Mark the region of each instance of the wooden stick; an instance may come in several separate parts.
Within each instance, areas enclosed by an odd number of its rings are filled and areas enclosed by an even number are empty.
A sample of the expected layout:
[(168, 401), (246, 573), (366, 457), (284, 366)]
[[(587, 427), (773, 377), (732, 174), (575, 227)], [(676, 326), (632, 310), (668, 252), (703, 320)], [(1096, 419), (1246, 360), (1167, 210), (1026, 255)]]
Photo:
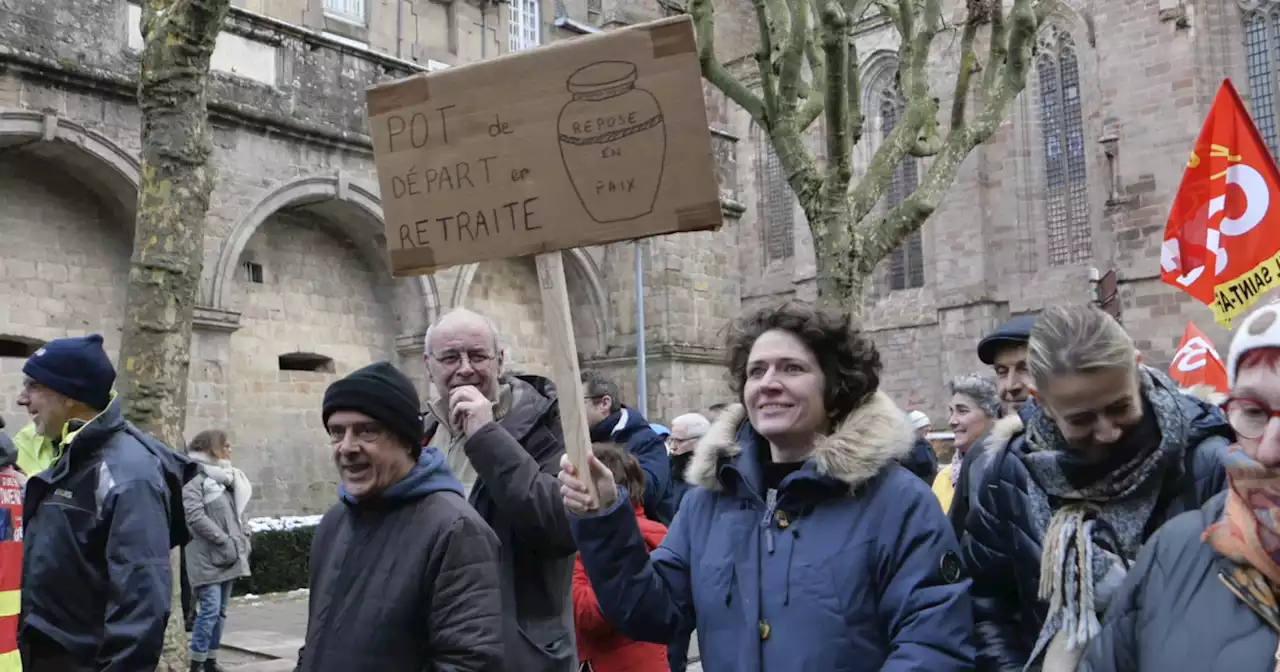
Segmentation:
[(597, 494), (594, 482), (591, 478), (587, 458), (591, 453), (591, 440), (584, 408), (583, 390), (570, 310), (562, 253), (558, 251), (535, 256), (547, 337), (550, 348), (552, 379), (557, 389), (566, 452), (593, 497)]

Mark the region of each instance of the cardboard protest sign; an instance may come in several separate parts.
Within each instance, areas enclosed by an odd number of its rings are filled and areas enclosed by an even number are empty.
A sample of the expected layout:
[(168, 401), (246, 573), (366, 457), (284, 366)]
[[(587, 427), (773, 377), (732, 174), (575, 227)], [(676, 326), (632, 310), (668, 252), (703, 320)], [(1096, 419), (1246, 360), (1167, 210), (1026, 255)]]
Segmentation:
[(557, 43), (542, 48), (416, 76), (368, 89), (367, 103), (393, 273), (398, 276), (427, 273), (440, 268), (676, 232), (715, 229), (722, 225), (719, 191), (691, 19), (681, 16)]

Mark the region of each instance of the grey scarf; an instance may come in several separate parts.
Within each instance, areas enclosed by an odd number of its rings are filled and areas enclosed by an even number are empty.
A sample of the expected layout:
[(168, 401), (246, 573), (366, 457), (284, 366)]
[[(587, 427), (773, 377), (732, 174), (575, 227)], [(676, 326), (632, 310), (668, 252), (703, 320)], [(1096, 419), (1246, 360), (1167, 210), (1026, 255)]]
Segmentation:
[[(1043, 540), (1039, 597), (1049, 603), (1048, 615), (1026, 669), (1046, 653), (1042, 670), (1073, 670), (1087, 643), (1101, 630), (1098, 615), (1125, 574), (1121, 558), (1097, 546), (1095, 534), (1106, 526), (1114, 531), (1119, 554), (1131, 562), (1141, 545), (1143, 530), (1154, 509), (1164, 467), (1186, 450), (1189, 428), (1179, 405), (1177, 388), (1163, 373), (1141, 366), (1141, 392), (1154, 413), (1162, 440), (1153, 451), (1141, 451), (1130, 461), (1083, 488), (1072, 485), (1062, 471), (1059, 459), (1068, 446), (1053, 421), (1036, 405), (1026, 424), (1028, 453), (1020, 456), (1037, 486), (1029, 488), (1031, 521)], [(1050, 498), (1058, 501), (1055, 509)]]

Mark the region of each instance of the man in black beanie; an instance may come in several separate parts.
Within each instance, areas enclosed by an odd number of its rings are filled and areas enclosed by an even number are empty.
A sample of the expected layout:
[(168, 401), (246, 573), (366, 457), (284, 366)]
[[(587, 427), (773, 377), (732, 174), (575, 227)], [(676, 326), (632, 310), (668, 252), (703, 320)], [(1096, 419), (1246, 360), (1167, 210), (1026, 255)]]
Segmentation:
[(462, 485), (451, 472), (444, 456), (437, 448), (422, 448), (423, 433), (418, 394), (411, 380), (386, 361), (357, 370), (326, 389), (321, 414), (331, 442), (340, 483), (339, 501), (326, 513), (316, 531), (312, 545), (309, 614), (305, 643), (299, 654), (297, 672), (346, 672), (352, 670), (429, 670), (480, 671), (503, 670), (503, 632), (499, 540), (483, 519), (465, 502)]
[(188, 535), (182, 501), (182, 485), (194, 475), (195, 465), (125, 421), (112, 388), (116, 374), (102, 346), (102, 336), (53, 340), (35, 352), (23, 366), (24, 380), (18, 403), (29, 411), (38, 432), (52, 441), (59, 457), (50, 467), (32, 475), (27, 484), (24, 505), (24, 558), (18, 643), (25, 670), (93, 669), (102, 672), (132, 672), (157, 668), (170, 609), (170, 548), (187, 543)]

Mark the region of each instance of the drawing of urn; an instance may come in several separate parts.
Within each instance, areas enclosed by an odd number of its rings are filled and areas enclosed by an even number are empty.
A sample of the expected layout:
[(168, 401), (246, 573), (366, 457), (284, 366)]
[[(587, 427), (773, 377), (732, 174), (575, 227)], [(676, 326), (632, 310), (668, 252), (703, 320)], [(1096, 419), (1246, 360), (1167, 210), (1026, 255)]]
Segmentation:
[(597, 223), (628, 221), (652, 213), (659, 191), (665, 162), (666, 130), (658, 100), (649, 92), (635, 87), (638, 74), (635, 63), (620, 61), (600, 61), (578, 69), (567, 79), (567, 89), (574, 96), (561, 110), (558, 125), (560, 151), (567, 173), (586, 212)]

